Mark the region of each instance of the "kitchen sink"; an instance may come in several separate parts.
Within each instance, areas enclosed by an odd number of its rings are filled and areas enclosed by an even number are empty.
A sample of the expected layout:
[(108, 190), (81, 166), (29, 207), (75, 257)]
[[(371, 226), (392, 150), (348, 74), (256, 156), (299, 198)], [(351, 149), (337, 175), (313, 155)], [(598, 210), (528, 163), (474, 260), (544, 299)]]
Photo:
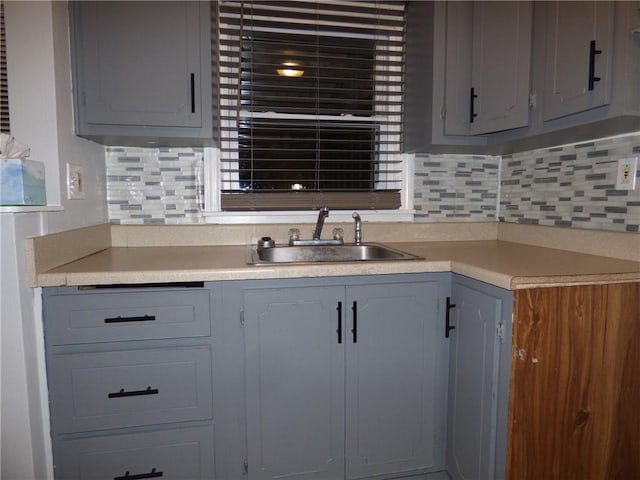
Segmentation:
[(285, 263), (290, 264), (304, 264), (329, 262), (389, 261), (410, 260), (421, 260), (421, 257), (380, 244), (372, 243), (362, 244), (322, 245), (288, 246), (249, 247), (247, 263), (257, 265)]

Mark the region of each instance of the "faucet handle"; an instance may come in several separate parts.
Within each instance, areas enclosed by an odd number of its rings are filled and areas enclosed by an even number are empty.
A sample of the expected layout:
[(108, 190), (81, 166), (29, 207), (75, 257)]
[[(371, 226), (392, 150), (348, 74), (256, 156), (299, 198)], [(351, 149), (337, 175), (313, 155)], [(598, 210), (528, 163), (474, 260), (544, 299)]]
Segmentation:
[(291, 228), (288, 233), (289, 237), (289, 242), (291, 245), (291, 242), (296, 241), (300, 239), (300, 232), (298, 228)]

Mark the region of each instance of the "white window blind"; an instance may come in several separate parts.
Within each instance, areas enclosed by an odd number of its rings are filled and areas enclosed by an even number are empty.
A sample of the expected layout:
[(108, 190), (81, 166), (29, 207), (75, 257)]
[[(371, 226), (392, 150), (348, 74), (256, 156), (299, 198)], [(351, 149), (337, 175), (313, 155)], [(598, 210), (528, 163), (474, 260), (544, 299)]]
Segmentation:
[(10, 134), (10, 128), (9, 103), (7, 74), (6, 51), (5, 17), (4, 14), (4, 2), (0, 1), (0, 132)]
[(401, 139), (403, 59), (404, 51), (404, 1), (383, 1), (296, 0), (259, 2), (218, 1), (218, 72), (220, 120), (220, 185), (222, 210), (303, 210), (326, 206), (336, 209), (380, 209), (399, 208), (402, 177), (400, 154)]

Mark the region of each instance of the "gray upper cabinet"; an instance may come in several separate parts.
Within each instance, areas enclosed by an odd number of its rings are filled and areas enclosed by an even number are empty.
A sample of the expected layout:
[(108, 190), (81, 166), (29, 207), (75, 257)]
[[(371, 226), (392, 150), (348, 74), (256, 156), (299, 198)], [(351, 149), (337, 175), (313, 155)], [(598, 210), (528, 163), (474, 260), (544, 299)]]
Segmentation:
[(450, 347), (447, 447), (447, 470), (454, 480), (489, 480), (505, 478), (509, 372), (511, 336), (511, 320), (513, 297), (511, 292), (454, 274), (452, 283), (449, 330)]
[(483, 134), (526, 126), (529, 118), (529, 84), (531, 57), (532, 2), (464, 2), (408, 2), (405, 108), (405, 150), (412, 151), (483, 153), (490, 142), (490, 137)]
[(210, 8), (208, 2), (71, 2), (74, 61), (74, 83), (76, 122), (76, 134), (107, 144), (115, 143), (139, 145), (158, 144), (179, 144), (181, 139), (191, 144), (204, 142), (212, 137), (211, 84), (211, 21)]
[(472, 2), (424, 2), (414, 1), (407, 4), (407, 23), (405, 69), (405, 99), (403, 133), (404, 150), (408, 152), (436, 152), (479, 153), (487, 144), (487, 137), (470, 135), (469, 100), (471, 81)]
[(611, 101), (613, 47), (614, 8), (613, 2), (564, 2), (549, 2), (546, 6), (547, 20), (545, 78), (545, 85), (543, 93), (543, 117), (545, 121), (606, 105)]
[(250, 479), (298, 478), (330, 480), (380, 477), (385, 478), (442, 470), (444, 466), (444, 451), (446, 399), (446, 344), (438, 317), (442, 294), (442, 281), (429, 280), (421, 279), (389, 282), (358, 280), (342, 286), (336, 281), (313, 284), (299, 281), (297, 287), (288, 282), (266, 288), (245, 287), (243, 298), (248, 475)]
[(640, 35), (637, 31), (640, 21), (640, 1), (603, 2), (430, 2), (410, 1), (408, 5), (405, 89), (404, 148), (407, 152), (501, 154), (587, 140), (640, 129)]
[(470, 111), (470, 133), (476, 135), (527, 126), (529, 119), (529, 84), (531, 57), (532, 29), (532, 2), (473, 2), (473, 31), (471, 85), (472, 90), (469, 95)]

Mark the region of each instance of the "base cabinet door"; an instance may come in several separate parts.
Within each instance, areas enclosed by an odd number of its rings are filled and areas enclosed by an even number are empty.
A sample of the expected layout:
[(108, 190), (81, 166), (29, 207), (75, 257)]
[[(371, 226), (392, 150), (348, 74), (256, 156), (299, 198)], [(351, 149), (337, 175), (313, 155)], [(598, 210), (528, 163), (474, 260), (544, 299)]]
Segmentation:
[(248, 472), (251, 479), (299, 478), (324, 480), (342, 478), (344, 469), (344, 344), (339, 343), (338, 332), (340, 314), (338, 307), (344, 294), (342, 287), (318, 287), (272, 288), (251, 290), (244, 292)]
[(445, 423), (439, 413), (444, 411), (446, 390), (442, 387), (446, 383), (444, 346), (441, 323), (437, 322), (439, 293), (437, 281), (393, 285), (356, 286), (347, 288), (347, 303), (350, 320), (347, 342), (346, 413), (346, 479), (370, 478), (375, 475), (395, 476), (405, 473), (432, 471), (442, 467), (444, 454), (443, 447), (437, 440), (444, 438)]
[(251, 288), (243, 291), (247, 428), (247, 471), (249, 479), (309, 479), (332, 480), (371, 478), (394, 478), (443, 470), (446, 420), (446, 345), (437, 319), (442, 282), (434, 280), (335, 286), (326, 285), (294, 286), (288, 283), (282, 288)]
[(506, 418), (508, 406), (508, 382), (512, 293), (483, 283), (455, 275), (453, 280), (448, 324), (450, 345), (447, 451), (447, 471), (454, 480), (489, 480), (505, 478)]
[(510, 479), (533, 480), (552, 478), (563, 479), (640, 479), (640, 385), (640, 282), (602, 285), (581, 285), (517, 290), (514, 317), (514, 352), (511, 396), (508, 468)]

